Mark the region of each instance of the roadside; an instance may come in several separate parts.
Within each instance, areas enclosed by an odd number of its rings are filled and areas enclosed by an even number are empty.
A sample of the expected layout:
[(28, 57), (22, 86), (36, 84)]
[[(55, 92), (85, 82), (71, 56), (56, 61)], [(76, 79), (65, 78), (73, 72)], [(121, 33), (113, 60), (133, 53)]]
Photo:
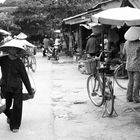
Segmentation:
[[(115, 107), (118, 117), (110, 117), (112, 118), (107, 117), (103, 118), (102, 115), (104, 111), (104, 107), (96, 108), (90, 101), (87, 94), (86, 87), (86, 80), (89, 75), (84, 75), (79, 72), (76, 63), (70, 63), (70, 58), (60, 57), (61, 63), (54, 63), (53, 66), (52, 78), (53, 80), (53, 91), (51, 96), (52, 100), (53, 111), (55, 118), (54, 124), (55, 134), (57, 136), (57, 140), (133, 140), (140, 140), (140, 135), (139, 131), (140, 127), (140, 117), (139, 108), (140, 104), (127, 103), (125, 97), (126, 91), (121, 89), (114, 84), (115, 93), (116, 97), (115, 103)], [(138, 107), (137, 111), (132, 110), (134, 106)]]

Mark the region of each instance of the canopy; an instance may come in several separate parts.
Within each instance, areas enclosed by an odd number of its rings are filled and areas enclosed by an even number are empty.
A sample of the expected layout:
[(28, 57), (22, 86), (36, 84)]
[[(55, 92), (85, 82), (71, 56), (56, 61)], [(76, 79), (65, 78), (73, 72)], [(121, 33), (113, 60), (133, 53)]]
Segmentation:
[(113, 8), (103, 11), (91, 16), (92, 21), (96, 23), (105, 24), (111, 25), (122, 26), (125, 24), (129, 26), (131, 26), (140, 25), (140, 9), (133, 8), (127, 7), (121, 7), (117, 8)]

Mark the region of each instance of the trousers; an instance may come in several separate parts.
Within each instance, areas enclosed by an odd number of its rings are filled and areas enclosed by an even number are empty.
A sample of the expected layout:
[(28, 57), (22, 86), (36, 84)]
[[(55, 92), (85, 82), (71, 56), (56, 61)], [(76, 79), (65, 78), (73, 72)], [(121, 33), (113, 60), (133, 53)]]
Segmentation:
[(22, 103), (23, 105), (22, 101), (23, 103), (22, 98), (22, 92), (18, 93), (14, 93), (8, 92), (6, 94), (5, 100), (6, 98), (6, 108), (4, 112), (6, 116), (10, 119), (10, 129), (17, 129), (19, 128), (21, 124), (22, 114)]
[(127, 91), (127, 99), (133, 99), (131, 98), (136, 99), (137, 99), (139, 95), (140, 83), (140, 72), (136, 71), (128, 71), (128, 79), (129, 79)]

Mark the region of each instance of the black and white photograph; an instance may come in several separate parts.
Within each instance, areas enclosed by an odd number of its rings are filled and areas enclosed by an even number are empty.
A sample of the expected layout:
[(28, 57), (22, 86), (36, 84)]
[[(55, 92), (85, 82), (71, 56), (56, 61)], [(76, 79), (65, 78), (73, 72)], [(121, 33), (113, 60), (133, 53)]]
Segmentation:
[(0, 140), (140, 140), (140, 0), (0, 0)]

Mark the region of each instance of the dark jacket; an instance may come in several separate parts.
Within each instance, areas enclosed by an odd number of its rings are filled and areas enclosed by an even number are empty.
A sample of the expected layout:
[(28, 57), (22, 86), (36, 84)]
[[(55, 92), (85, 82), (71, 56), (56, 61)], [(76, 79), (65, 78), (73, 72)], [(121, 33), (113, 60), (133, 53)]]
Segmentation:
[(30, 82), (24, 65), (22, 61), (18, 58), (14, 60), (12, 60), (7, 56), (2, 56), (4, 57), (0, 57), (0, 63), (2, 75), (1, 82), (1, 87), (2, 93), (8, 92), (12, 92), (16, 93), (17, 92), (21, 92), (22, 90), (22, 82), (23, 82), (29, 94), (32, 94), (32, 91)]
[(91, 36), (88, 40), (87, 42), (85, 51), (88, 53), (96, 53), (100, 50), (99, 43), (98, 45), (97, 40), (95, 36)]

